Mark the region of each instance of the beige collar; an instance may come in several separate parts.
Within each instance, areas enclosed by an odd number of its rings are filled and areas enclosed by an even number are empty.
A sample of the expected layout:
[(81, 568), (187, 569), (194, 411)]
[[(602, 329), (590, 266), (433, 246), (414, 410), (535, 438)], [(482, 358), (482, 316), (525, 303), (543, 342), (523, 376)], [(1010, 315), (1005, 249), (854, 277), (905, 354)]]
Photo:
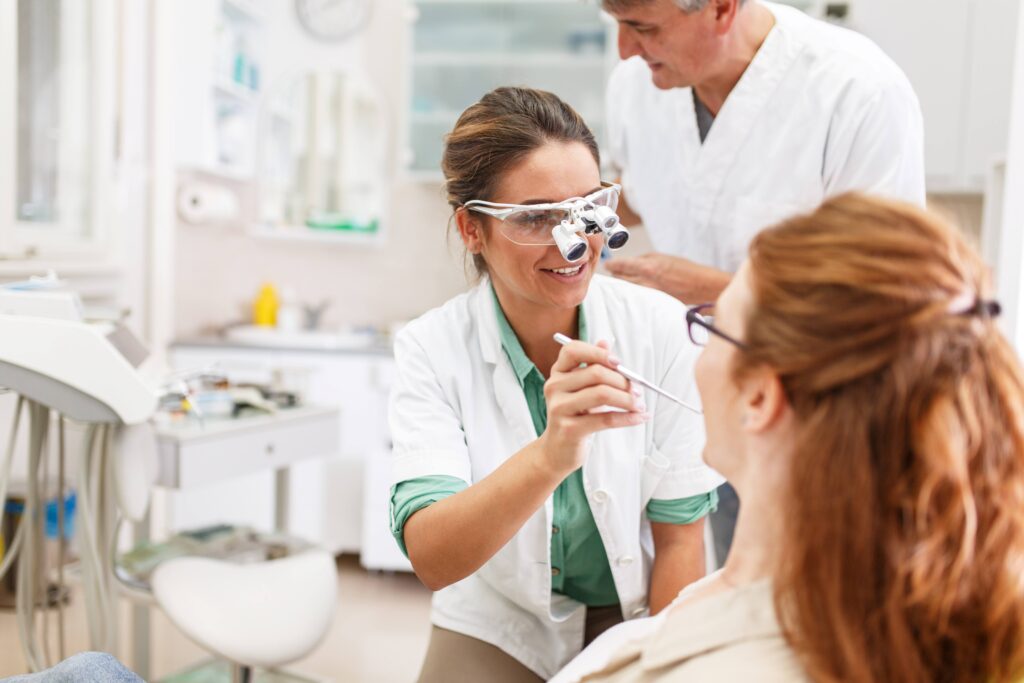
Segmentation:
[(659, 669), (742, 641), (778, 638), (782, 636), (774, 607), (771, 579), (764, 579), (732, 590), (680, 604), (672, 609), (659, 629), (643, 646), (640, 658), (643, 670)]

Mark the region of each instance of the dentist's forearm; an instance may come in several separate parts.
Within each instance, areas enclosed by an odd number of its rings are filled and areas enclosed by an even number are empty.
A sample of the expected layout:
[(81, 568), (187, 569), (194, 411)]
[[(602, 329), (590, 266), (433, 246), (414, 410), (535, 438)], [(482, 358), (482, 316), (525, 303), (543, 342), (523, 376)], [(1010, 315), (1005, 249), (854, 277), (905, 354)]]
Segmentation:
[(683, 588), (706, 575), (706, 565), (703, 539), (705, 519), (686, 525), (655, 523), (651, 524), (655, 550), (649, 593), (649, 607), (652, 617), (673, 602)]
[[(642, 225), (642, 219), (639, 214), (632, 209), (624, 193), (620, 197), (618, 206), (616, 210), (622, 224), (632, 228)], [(621, 183), (621, 179), (617, 182)]]
[(489, 476), (462, 491), (418, 511), (407, 520), (404, 529), (404, 539), (410, 560), (418, 577), (431, 590), (439, 590), (472, 574), (499, 551), (544, 503), (554, 490), (572, 472), (559, 472), (551, 468), (541, 450), (541, 442), (539, 438), (511, 457)]
[[(439, 590), (472, 574), (499, 551), (540, 507), (564, 479), (583, 465), (588, 451), (589, 436), (597, 431), (638, 425), (648, 420), (641, 396), (633, 393), (628, 380), (613, 370), (616, 361), (606, 347), (574, 341), (562, 347), (544, 388), (547, 411), (547, 426), (541, 436), (511, 457), (482, 481), (416, 512), (406, 522), (403, 532), (406, 549), (417, 576), (429, 589)], [(620, 410), (593, 412), (604, 405)]]

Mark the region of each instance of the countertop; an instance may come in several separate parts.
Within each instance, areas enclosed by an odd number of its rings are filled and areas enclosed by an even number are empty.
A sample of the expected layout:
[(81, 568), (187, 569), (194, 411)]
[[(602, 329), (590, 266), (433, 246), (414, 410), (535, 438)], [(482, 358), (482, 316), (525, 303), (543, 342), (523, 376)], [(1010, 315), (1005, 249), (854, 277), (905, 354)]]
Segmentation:
[(171, 348), (192, 348), (241, 349), (303, 352), (321, 354), (332, 354), (372, 356), (390, 356), (394, 353), (390, 344), (376, 341), (369, 344), (355, 345), (341, 343), (331, 344), (324, 343), (308, 344), (298, 340), (283, 338), (279, 341), (275, 340), (257, 341), (241, 341), (221, 337), (210, 336), (181, 339), (171, 343)]

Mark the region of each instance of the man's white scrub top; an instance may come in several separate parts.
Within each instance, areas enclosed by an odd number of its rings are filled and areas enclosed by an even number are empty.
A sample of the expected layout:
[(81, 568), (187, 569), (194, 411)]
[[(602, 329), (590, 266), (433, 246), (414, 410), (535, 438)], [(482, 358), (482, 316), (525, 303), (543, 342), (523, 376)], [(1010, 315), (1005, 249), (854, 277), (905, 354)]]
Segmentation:
[(811, 18), (794, 8), (763, 2), (776, 18), (775, 26), (719, 112), (703, 144), (700, 140), (692, 88), (661, 90), (653, 85), (649, 68), (638, 56), (618, 64), (611, 77), (607, 93), (610, 161), (621, 171), (626, 200), (642, 218), (655, 249), (734, 273), (745, 258), (749, 242), (758, 231), (794, 214), (814, 210), (824, 199), (855, 189), (924, 205), (923, 122), (919, 103), (905, 74), (875, 44), (860, 34)]

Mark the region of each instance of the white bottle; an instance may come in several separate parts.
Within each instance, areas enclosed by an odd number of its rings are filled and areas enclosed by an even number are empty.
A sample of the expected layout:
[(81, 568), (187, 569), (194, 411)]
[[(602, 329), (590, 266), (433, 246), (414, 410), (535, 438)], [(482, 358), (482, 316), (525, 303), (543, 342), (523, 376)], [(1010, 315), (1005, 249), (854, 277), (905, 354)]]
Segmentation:
[(302, 327), (303, 311), (297, 300), (294, 289), (287, 287), (282, 290), (281, 303), (277, 313), (277, 329), (283, 332), (298, 332)]

